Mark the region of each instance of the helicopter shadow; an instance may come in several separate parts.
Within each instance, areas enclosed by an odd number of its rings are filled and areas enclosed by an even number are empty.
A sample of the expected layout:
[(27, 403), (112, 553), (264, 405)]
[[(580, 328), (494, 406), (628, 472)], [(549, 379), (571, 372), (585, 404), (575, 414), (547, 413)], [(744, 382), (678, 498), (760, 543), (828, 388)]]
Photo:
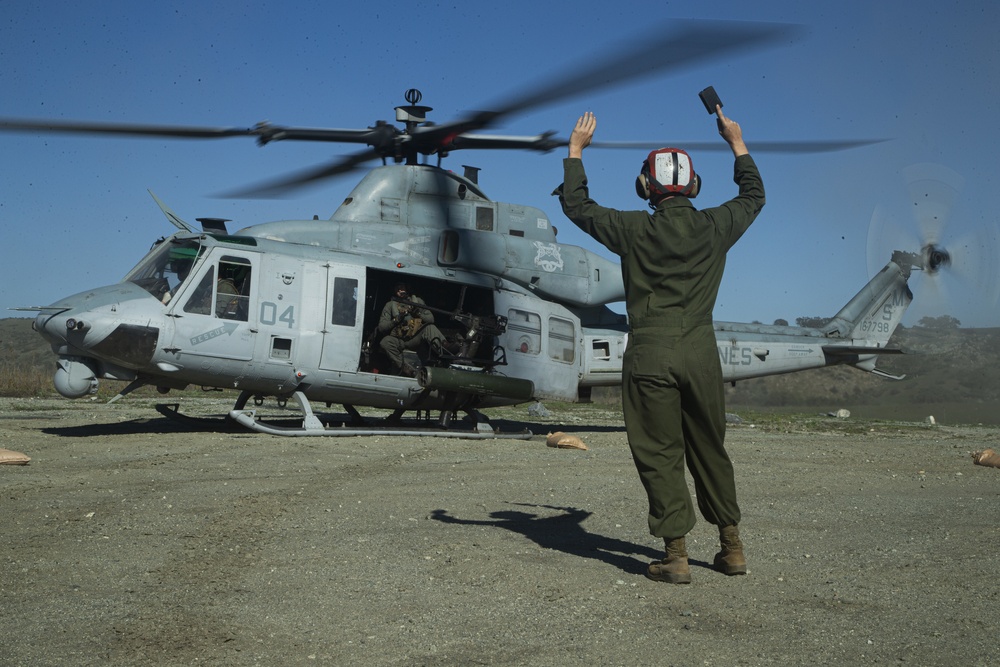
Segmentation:
[(535, 434), (543, 434), (547, 432), (560, 431), (567, 433), (625, 433), (625, 427), (621, 425), (601, 425), (548, 423), (510, 419), (498, 419), (494, 418), (489, 420), (490, 425), (504, 432), (516, 432), (529, 431)]
[(166, 418), (138, 419), (119, 422), (97, 423), (60, 427), (43, 427), (40, 432), (61, 437), (76, 438), (83, 438), (99, 436), (128, 435), (146, 435), (152, 433), (223, 432), (234, 433), (240, 431), (237, 427), (227, 425), (221, 422), (214, 428), (200, 427), (185, 424)]
[(589, 532), (581, 525), (593, 512), (572, 507), (562, 507), (521, 503), (508, 503), (514, 505), (541, 509), (558, 510), (561, 514), (550, 516), (518, 510), (500, 510), (492, 512), (488, 520), (464, 519), (449, 515), (445, 509), (434, 510), (431, 514), (433, 520), (455, 525), (495, 527), (520, 534), (543, 548), (557, 550), (578, 557), (598, 560), (630, 574), (643, 575), (650, 561), (662, 558), (662, 552), (652, 548)]
[[(40, 430), (46, 434), (64, 437), (83, 437), (121, 435), (140, 435), (150, 433), (181, 433), (185, 432), (230, 433), (245, 434), (249, 432), (246, 428), (228, 419), (222, 414), (206, 417), (191, 417), (179, 414), (160, 418), (141, 418), (124, 421), (117, 421), (60, 427), (45, 427)], [(565, 432), (594, 432), (607, 433), (624, 432), (624, 427), (614, 426), (596, 426), (548, 425), (536, 422), (504, 419), (494, 419), (489, 422), (501, 432), (522, 432), (541, 433), (558, 429)], [(344, 425), (350, 423), (350, 415), (317, 415), (325, 424)], [(301, 421), (297, 416), (290, 418), (273, 418), (265, 421), (276, 424), (295, 424)]]

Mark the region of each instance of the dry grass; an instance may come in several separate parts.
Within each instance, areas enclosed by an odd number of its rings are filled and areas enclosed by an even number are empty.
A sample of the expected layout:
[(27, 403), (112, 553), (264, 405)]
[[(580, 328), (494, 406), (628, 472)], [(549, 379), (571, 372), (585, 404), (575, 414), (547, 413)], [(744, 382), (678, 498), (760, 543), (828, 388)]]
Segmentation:
[[(55, 359), (45, 367), (34, 365), (18, 366), (8, 363), (0, 363), (0, 397), (17, 398), (46, 398), (59, 396), (53, 384), (53, 375), (55, 368)], [(108, 400), (124, 388), (128, 383), (101, 379), (97, 399)], [(154, 387), (147, 386), (136, 390), (130, 395), (137, 396), (161, 396)], [(200, 394), (201, 390), (184, 390)]]
[[(0, 365), (0, 396), (8, 398), (47, 398), (54, 397), (59, 395), (52, 383), (52, 375), (55, 371), (55, 363), (54, 358), (50, 368), (43, 368), (36, 366), (21, 367), (6, 363)], [(102, 399), (109, 399), (123, 389), (127, 383), (101, 379), (96, 396)], [(133, 392), (134, 396), (154, 396), (158, 395), (154, 387), (143, 387)]]
[(9, 364), (0, 364), (0, 396), (7, 397), (46, 397), (56, 394), (52, 382), (52, 374), (44, 372), (41, 368), (32, 366), (20, 367)]

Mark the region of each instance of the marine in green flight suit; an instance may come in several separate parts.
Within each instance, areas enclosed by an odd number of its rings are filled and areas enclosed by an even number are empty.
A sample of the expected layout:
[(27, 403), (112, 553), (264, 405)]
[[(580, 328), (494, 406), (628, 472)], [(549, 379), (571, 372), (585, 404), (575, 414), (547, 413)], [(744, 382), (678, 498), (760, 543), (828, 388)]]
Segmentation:
[(655, 151), (648, 157), (636, 191), (647, 194), (653, 211), (621, 211), (601, 206), (591, 199), (581, 156), (596, 130), (596, 120), (589, 112), (579, 119), (569, 141), (570, 155), (564, 162), (564, 182), (557, 191), (566, 217), (621, 258), (630, 337), (623, 361), (623, 408), (629, 445), (649, 502), (650, 534), (664, 538), (667, 556), (663, 561), (651, 564), (647, 576), (664, 582), (689, 583), (690, 575), (684, 538), (697, 521), (684, 473), (685, 463), (693, 478), (700, 512), (706, 520), (720, 527), (721, 550), (716, 556), (716, 566), (728, 575), (747, 572), (737, 526), (740, 521), (732, 463), (724, 447), (725, 425), (724, 386), (712, 318), (727, 253), (755, 219), (766, 201), (760, 174), (743, 141), (741, 128), (717, 109), (720, 133), (734, 151), (737, 196), (723, 205), (698, 211), (689, 200), (701, 185), (687, 154), (674, 148)]
[(386, 303), (381, 313), (377, 331), (384, 337), (380, 340), (380, 347), (389, 359), (394, 373), (414, 377), (417, 371), (404, 361), (404, 350), (417, 350), (424, 346), (440, 357), (445, 338), (434, 322), (433, 311), (422, 307), (426, 304), (420, 297), (410, 293), (408, 286), (404, 283), (398, 283), (394, 288), (394, 299)]

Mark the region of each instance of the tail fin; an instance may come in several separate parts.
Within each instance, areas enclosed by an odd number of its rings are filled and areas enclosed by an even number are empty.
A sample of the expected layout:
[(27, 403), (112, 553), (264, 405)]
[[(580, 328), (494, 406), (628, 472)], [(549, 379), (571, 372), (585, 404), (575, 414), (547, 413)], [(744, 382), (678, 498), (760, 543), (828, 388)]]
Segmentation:
[(902, 350), (887, 348), (889, 339), (899, 324), (913, 297), (907, 283), (912, 266), (908, 253), (894, 253), (891, 261), (853, 298), (837, 314), (822, 330), (829, 339), (844, 339), (843, 343), (832, 342), (823, 348), (828, 357), (828, 363), (850, 363), (863, 370), (874, 371), (877, 354), (898, 353)]

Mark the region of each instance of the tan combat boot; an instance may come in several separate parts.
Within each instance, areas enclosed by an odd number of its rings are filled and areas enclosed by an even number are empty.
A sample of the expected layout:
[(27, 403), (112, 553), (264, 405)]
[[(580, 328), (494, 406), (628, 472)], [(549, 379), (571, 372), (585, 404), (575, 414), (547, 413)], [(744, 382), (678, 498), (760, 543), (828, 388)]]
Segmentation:
[(646, 576), (652, 580), (678, 584), (684, 584), (691, 583), (691, 577), (684, 536), (677, 538), (664, 538), (666, 554), (664, 560), (653, 562), (648, 566)]
[(747, 565), (743, 550), (743, 545), (740, 539), (737, 525), (719, 527), (721, 549), (714, 558), (715, 567), (722, 573), (730, 576), (747, 574)]

